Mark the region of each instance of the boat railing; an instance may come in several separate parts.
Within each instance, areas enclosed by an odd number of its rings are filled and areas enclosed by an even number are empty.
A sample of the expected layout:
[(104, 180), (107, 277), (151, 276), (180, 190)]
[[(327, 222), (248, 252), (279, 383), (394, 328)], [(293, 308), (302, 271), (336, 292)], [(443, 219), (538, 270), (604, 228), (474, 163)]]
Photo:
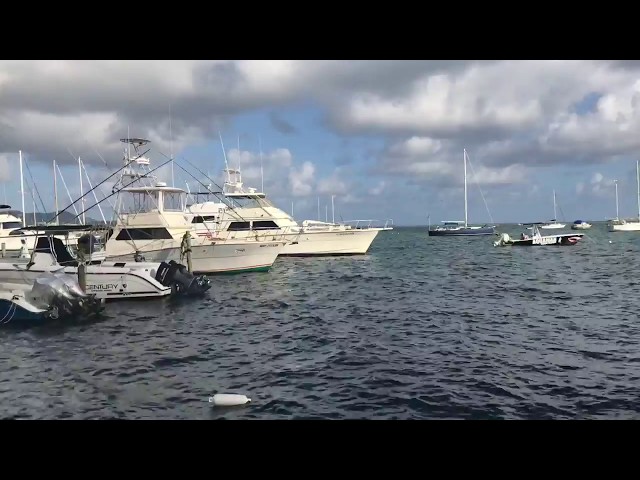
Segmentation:
[(384, 229), (392, 228), (393, 224), (393, 219), (387, 219), (384, 223), (380, 220), (374, 219), (360, 219), (358, 220), (351, 220), (343, 222), (343, 226), (344, 225), (353, 229), (359, 229), (382, 228), (386, 228)]

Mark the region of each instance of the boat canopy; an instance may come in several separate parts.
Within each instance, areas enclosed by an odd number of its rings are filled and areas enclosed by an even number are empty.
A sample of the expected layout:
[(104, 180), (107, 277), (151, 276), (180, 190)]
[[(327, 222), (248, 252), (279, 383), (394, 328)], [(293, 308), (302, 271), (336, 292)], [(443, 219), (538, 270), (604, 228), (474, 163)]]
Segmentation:
[(585, 221), (581, 220), (576, 220), (575, 219), (574, 224), (581, 224), (586, 223)]

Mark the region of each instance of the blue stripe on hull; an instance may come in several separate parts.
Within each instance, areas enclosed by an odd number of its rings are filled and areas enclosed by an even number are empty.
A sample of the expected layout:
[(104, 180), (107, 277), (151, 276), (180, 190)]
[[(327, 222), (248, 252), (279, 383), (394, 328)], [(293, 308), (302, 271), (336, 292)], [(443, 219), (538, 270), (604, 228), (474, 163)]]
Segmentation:
[(429, 230), (428, 232), (429, 236), (481, 236), (492, 235), (496, 232), (494, 228), (486, 227), (488, 228), (473, 229), (469, 229), (443, 230)]
[(0, 300), (0, 326), (34, 326), (41, 325), (47, 321), (43, 312), (33, 312), (16, 305), (12, 302), (4, 299)]

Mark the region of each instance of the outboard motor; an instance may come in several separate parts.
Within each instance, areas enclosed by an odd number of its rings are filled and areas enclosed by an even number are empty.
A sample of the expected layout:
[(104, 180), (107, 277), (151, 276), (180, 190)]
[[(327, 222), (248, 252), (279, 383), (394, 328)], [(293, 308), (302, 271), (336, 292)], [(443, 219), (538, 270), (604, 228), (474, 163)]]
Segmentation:
[(104, 308), (99, 300), (93, 295), (88, 295), (83, 292), (74, 277), (68, 274), (60, 273), (53, 274), (50, 273), (42, 275), (36, 279), (28, 298), (36, 305), (49, 310), (50, 317), (54, 319), (75, 319), (93, 316), (101, 313)]
[(155, 279), (165, 286), (171, 286), (173, 294), (195, 295), (202, 294), (210, 288), (210, 279), (203, 275), (196, 276), (189, 272), (185, 266), (172, 260), (169, 262), (162, 262), (159, 267), (155, 277)]

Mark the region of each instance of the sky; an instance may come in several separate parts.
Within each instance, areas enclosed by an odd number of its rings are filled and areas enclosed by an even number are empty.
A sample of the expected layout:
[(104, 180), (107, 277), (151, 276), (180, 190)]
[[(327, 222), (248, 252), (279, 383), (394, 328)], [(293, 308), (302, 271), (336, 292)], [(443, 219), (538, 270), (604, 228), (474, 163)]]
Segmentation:
[[(0, 199), (20, 210), (19, 150), (25, 162), (26, 211), (33, 211), (32, 184), (36, 184), (36, 211), (53, 210), (53, 160), (59, 163), (63, 177), (58, 177), (60, 208), (70, 204), (62, 179), (74, 199), (80, 191), (77, 158), (81, 157), (93, 186), (121, 167), (124, 136), (150, 139), (148, 155), (156, 167), (172, 155), (192, 176), (179, 167), (158, 169), (160, 179), (184, 188), (196, 189), (202, 177), (190, 163), (222, 185), (224, 158), (220, 137), (230, 166), (242, 168), (244, 185), (261, 188), (276, 205), (301, 220), (319, 218), (331, 217), (331, 198), (334, 194), (336, 220), (392, 219), (395, 225), (420, 225), (464, 218), (464, 149), (467, 153), (469, 222), (473, 224), (542, 221), (553, 218), (553, 195), (556, 191), (559, 219), (569, 222), (577, 219), (602, 220), (616, 216), (614, 179), (618, 181), (620, 216), (637, 216), (636, 162), (640, 157), (640, 61), (485, 61), (459, 60), (415, 61), (291, 60), (211, 61), (0, 61)], [(111, 191), (108, 181), (97, 195), (99, 200)], [(94, 218), (101, 218), (96, 208), (87, 213)], [(111, 216), (107, 203), (103, 203), (105, 216)], [(97, 202), (91, 194), (85, 206)]]

